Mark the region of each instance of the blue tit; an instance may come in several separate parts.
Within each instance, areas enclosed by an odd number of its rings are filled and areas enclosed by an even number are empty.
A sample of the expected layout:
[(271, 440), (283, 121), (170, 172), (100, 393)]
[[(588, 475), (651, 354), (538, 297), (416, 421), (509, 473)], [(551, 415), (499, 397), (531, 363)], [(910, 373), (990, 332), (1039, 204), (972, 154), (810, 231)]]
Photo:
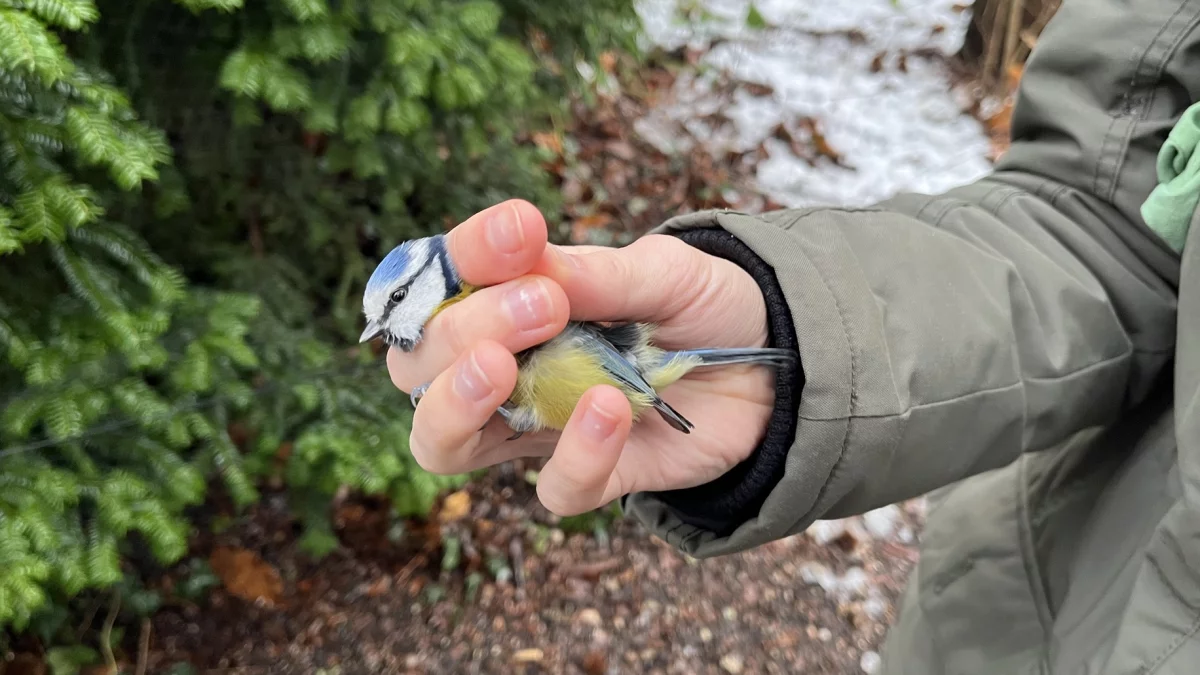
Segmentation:
[[(517, 354), (518, 376), (512, 395), (498, 411), (514, 434), (511, 438), (546, 429), (563, 430), (581, 397), (592, 387), (603, 384), (614, 386), (627, 396), (635, 422), (646, 410), (653, 409), (673, 428), (689, 434), (695, 425), (664, 401), (658, 393), (696, 368), (738, 364), (757, 364), (779, 367), (796, 361), (796, 352), (774, 348), (722, 348), (667, 351), (653, 345), (654, 326), (640, 322), (611, 326), (589, 322), (570, 322), (558, 336)], [(479, 289), (462, 281), (448, 253), (444, 234), (403, 242), (384, 257), (367, 282), (363, 298), (366, 325), (359, 342), (381, 337), (387, 344), (411, 353), (422, 340), (426, 324), (441, 311)], [(414, 407), (428, 387), (427, 383), (411, 392)]]

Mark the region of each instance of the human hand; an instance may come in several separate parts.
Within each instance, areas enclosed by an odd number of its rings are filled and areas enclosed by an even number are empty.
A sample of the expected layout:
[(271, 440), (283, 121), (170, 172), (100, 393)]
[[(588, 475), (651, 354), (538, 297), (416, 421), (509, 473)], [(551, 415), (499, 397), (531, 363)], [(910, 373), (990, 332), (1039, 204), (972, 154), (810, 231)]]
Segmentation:
[(433, 317), (421, 343), (412, 354), (390, 349), (387, 363), (394, 384), (406, 393), (423, 383), (431, 382), (414, 415), (410, 449), (421, 467), (438, 474), (462, 473), (522, 457), (549, 457), (538, 479), (538, 495), (546, 509), (563, 516), (586, 512), (632, 492), (678, 489), (706, 483), (743, 461), (761, 441), (774, 404), (774, 371), (765, 367), (735, 366), (696, 371), (659, 393), (669, 404), (697, 425), (691, 434), (682, 434), (651, 413), (632, 426), (630, 405), (616, 387), (596, 386), (581, 399), (565, 431), (528, 434), (509, 442), (510, 431), (495, 411), (510, 396), (517, 378), (515, 354), (561, 333), (568, 320), (651, 322), (658, 326), (654, 343), (666, 349), (766, 346), (768, 338), (766, 306), (756, 282), (737, 265), (702, 252), (671, 236), (649, 235), (622, 249), (583, 246), (561, 247), (547, 244), (546, 221), (532, 204), (514, 200), (486, 209), (450, 231), (447, 248), (464, 281), (486, 287)]

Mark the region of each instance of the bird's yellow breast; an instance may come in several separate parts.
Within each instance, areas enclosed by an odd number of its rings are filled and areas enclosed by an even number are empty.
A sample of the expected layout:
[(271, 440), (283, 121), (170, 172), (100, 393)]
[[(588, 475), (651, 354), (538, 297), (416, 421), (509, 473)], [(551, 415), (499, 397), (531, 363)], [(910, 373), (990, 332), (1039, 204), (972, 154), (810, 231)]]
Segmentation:
[(447, 308), (465, 299), (479, 289), (479, 287), (462, 282), (460, 285), (460, 291), (457, 295), (449, 297), (440, 303), (432, 312), (428, 320), (432, 320), (432, 318)]
[(648, 396), (630, 390), (610, 377), (595, 357), (586, 351), (571, 348), (565, 341), (548, 343), (531, 354), (521, 367), (511, 399), (517, 406), (532, 410), (541, 426), (561, 430), (565, 427), (583, 394), (592, 387), (603, 384), (614, 386), (623, 391), (630, 403), (635, 418), (653, 403)]

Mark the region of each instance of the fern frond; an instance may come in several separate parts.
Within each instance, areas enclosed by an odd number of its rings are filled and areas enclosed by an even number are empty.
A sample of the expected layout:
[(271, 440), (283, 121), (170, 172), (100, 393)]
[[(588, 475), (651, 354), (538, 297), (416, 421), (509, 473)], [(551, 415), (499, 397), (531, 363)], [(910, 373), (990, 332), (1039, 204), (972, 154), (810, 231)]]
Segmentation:
[(329, 10), (328, 6), (324, 0), (282, 0), (282, 3), (289, 13), (299, 21), (306, 22), (327, 16)]
[(47, 86), (64, 78), (74, 70), (74, 65), (67, 56), (61, 42), (31, 14), (21, 10), (0, 7), (0, 71), (28, 72), (36, 76)]
[(19, 233), (15, 225), (12, 212), (3, 205), (0, 205), (0, 255), (11, 253), (21, 250), (21, 240), (18, 235)]
[(22, 0), (22, 4), (26, 10), (34, 14), (47, 23), (74, 31), (96, 21), (100, 16), (93, 0)]
[(233, 12), (243, 7), (243, 0), (174, 0), (180, 5), (195, 13), (200, 13), (207, 10), (215, 10), (223, 12)]

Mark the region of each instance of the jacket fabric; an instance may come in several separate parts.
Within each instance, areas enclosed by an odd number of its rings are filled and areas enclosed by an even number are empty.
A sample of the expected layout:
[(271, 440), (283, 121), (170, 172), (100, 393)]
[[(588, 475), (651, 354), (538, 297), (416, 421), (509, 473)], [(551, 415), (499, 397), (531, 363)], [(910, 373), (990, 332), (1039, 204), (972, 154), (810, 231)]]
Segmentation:
[(676, 218), (659, 229), (744, 266), (763, 288), (774, 344), (798, 348), (802, 365), (778, 377), (776, 408), (762, 445), (746, 462), (712, 483), (685, 490), (635, 494), (624, 499), (625, 510), (673, 545), (697, 558), (729, 554), (803, 531), (817, 519), (840, 518), (927, 493), (931, 498), (921, 555), (882, 653), (887, 675), (1074, 674), (1192, 674), (1200, 672), (1200, 239), (1200, 227), (1191, 227), (1180, 253), (1146, 226), (1139, 209), (1155, 187), (1157, 154), (1183, 113), (1200, 95), (1200, 0), (1066, 0), (1026, 65), (1014, 112), (1012, 146), (989, 177), (939, 195), (904, 194), (870, 208), (805, 208), (754, 215), (714, 211)]

